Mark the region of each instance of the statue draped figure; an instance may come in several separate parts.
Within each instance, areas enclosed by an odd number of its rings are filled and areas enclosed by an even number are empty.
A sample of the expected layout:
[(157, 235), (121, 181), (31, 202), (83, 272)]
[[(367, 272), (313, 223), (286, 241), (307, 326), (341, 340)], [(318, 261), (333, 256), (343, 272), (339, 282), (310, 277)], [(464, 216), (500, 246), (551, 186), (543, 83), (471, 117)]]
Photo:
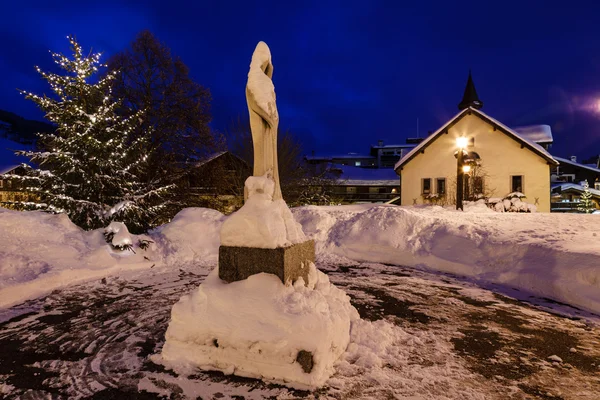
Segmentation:
[[(262, 176), (266, 175), (274, 181), (273, 202), (282, 198), (278, 170), (277, 147), (277, 138), (279, 118), (277, 109), (275, 92), (272, 80), (273, 70), (270, 51), (266, 43), (260, 41), (256, 47), (252, 57), (246, 89), (246, 97), (249, 111), (254, 153), (254, 163), (253, 176)], [(245, 200), (249, 194), (245, 192)]]

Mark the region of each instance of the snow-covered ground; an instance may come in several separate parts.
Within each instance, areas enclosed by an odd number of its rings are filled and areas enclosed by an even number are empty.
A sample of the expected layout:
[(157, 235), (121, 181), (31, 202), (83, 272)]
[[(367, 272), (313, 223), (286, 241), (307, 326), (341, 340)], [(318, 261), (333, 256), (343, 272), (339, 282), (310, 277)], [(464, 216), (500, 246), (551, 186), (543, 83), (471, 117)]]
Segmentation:
[[(318, 259), (324, 261), (340, 258), (424, 268), (464, 276), (483, 285), (501, 285), (505, 290), (519, 291), (523, 298), (533, 295), (565, 303), (600, 314), (600, 219), (599, 215), (528, 213), (495, 213), (484, 207), (470, 207), (464, 213), (436, 207), (402, 207), (367, 204), (363, 205), (324, 207), (310, 206), (293, 209), (294, 215), (308, 237), (315, 240)], [(0, 209), (0, 302), (2, 309), (71, 284), (114, 274), (127, 269), (170, 268), (183, 265), (216, 265), (220, 228), (227, 217), (212, 209), (184, 209), (168, 224), (158, 228), (144, 238), (154, 242), (148, 250), (114, 251), (105, 241), (100, 231), (85, 232), (76, 227), (63, 215), (51, 215), (38, 212), (18, 212)]]

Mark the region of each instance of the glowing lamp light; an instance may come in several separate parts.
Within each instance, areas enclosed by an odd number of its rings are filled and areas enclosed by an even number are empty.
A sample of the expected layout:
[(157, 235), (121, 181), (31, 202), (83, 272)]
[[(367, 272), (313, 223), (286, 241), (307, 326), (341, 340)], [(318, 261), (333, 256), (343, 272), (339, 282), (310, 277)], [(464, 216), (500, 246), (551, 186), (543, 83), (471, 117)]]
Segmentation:
[(463, 172), (465, 173), (469, 173), (471, 169), (471, 166), (467, 165), (464, 165), (462, 168)]
[(463, 136), (459, 137), (457, 137), (456, 140), (457, 147), (463, 149), (467, 147), (468, 143), (468, 138)]

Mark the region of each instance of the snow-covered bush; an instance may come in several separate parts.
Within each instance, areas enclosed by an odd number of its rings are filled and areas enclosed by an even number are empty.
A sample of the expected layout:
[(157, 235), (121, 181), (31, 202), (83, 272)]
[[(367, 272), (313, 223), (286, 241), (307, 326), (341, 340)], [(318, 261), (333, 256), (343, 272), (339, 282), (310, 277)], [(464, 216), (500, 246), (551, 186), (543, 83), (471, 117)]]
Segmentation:
[(120, 251), (127, 250), (133, 251), (133, 241), (131, 236), (125, 224), (121, 222), (112, 221), (104, 230), (104, 236), (106, 241), (110, 244), (112, 248)]
[(537, 211), (537, 207), (534, 205), (523, 201), (526, 197), (523, 193), (519, 192), (511, 192), (503, 198), (491, 198), (487, 200), (487, 206), (497, 212), (527, 212), (532, 213)]

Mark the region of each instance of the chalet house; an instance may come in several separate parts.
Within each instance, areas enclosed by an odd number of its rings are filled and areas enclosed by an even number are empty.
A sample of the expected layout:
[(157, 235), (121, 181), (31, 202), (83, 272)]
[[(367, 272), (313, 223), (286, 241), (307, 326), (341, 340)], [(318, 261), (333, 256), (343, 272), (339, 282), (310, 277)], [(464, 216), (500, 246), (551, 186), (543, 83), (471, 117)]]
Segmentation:
[(14, 165), (12, 166), (0, 167), (0, 206), (6, 208), (13, 208), (13, 202), (25, 202), (37, 200), (37, 195), (26, 191), (24, 187), (19, 183), (3, 175), (23, 175), (25, 172), (24, 168), (20, 165)]
[[(512, 192), (522, 192), (526, 197), (526, 201), (535, 205), (539, 211), (550, 212), (550, 169), (559, 163), (539, 144), (526, 139), (517, 132), (489, 116), (480, 110), (484, 104), (478, 98), (470, 73), (463, 98), (459, 106), (460, 112), (403, 157), (395, 166), (396, 173), (401, 177), (401, 205), (414, 205), (430, 203), (432, 196), (451, 205), (454, 200), (458, 165), (455, 155), (458, 151), (457, 138), (462, 138), (467, 146), (464, 150), (468, 155), (467, 160), (475, 166), (478, 174), (474, 185), (483, 197), (503, 197)], [(464, 175), (466, 180), (473, 178), (468, 172)]]
[[(556, 184), (552, 184), (551, 205), (551, 212), (579, 212), (578, 208), (581, 206), (581, 196), (584, 192), (584, 188), (581, 184), (569, 183), (560, 183)], [(588, 189), (591, 195), (591, 200), (596, 209), (600, 209), (600, 191), (590, 186)]]
[(551, 178), (552, 195), (551, 210), (554, 212), (576, 212), (580, 204), (581, 195), (584, 191), (583, 182), (587, 181), (589, 186), (589, 190), (592, 195), (592, 200), (595, 204), (596, 208), (600, 208), (600, 168), (597, 168), (597, 164), (590, 165), (577, 162), (576, 156), (572, 156), (570, 159), (554, 157), (560, 164), (552, 169)]
[(215, 208), (226, 213), (234, 211), (243, 205), (243, 191), (245, 180), (252, 174), (252, 170), (244, 160), (227, 151), (212, 154), (200, 161), (195, 163), (193, 167), (180, 184), (197, 200), (197, 206)]

